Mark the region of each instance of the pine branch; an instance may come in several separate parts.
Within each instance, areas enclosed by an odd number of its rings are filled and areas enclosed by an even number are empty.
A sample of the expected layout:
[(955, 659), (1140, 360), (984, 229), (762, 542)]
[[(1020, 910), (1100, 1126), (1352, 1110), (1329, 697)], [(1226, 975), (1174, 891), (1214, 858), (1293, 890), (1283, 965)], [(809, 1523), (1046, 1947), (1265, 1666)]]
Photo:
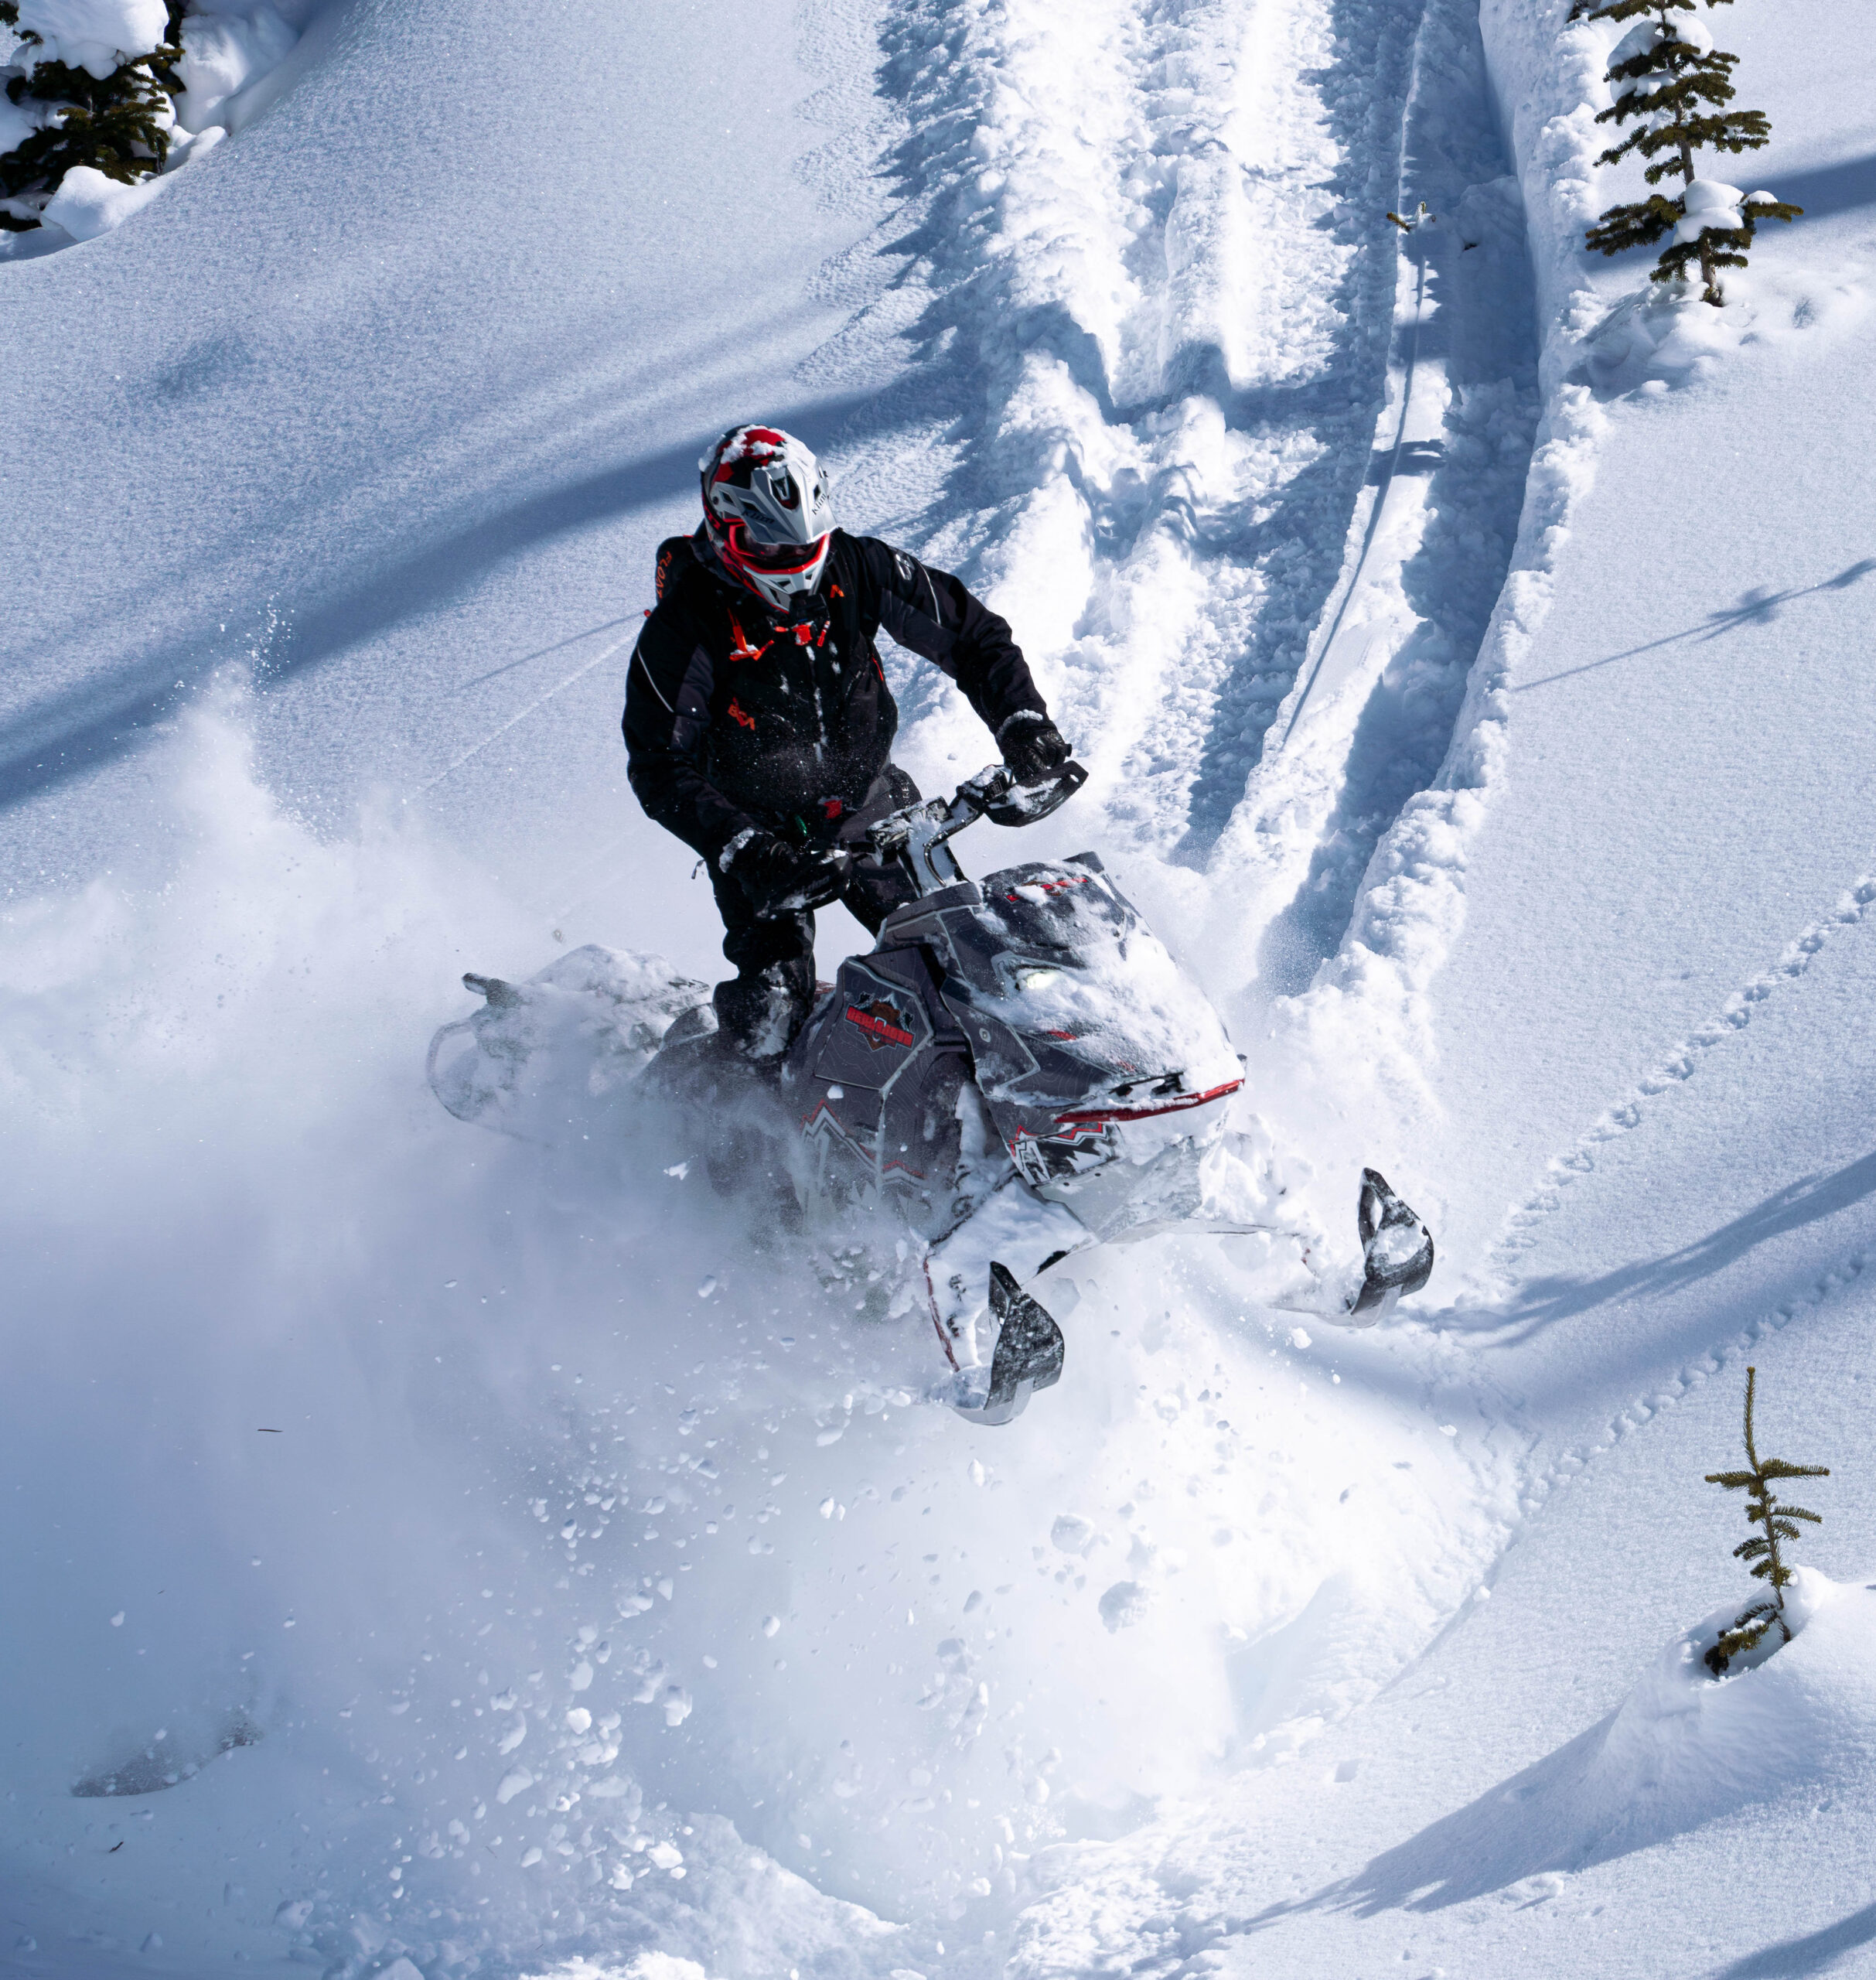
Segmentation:
[[(1644, 179), (1652, 187), (1675, 179), (1691, 188), (1698, 176), (1694, 154), (1705, 149), (1737, 155), (1761, 148), (1770, 140), (1770, 125), (1763, 111), (1728, 109), (1736, 94), (1731, 79), (1740, 58), (1714, 46), (1706, 32), (1675, 26), (1674, 15), (1694, 12), (1694, 0), (1610, 0), (1598, 6), (1578, 0), (1570, 18), (1610, 22), (1652, 21), (1654, 32), (1638, 26), (1621, 42), (1605, 73), (1614, 100), (1595, 116), (1597, 123), (1637, 126), (1598, 155), (1598, 164), (1615, 165), (1633, 155), (1645, 161)], [(1766, 199), (1734, 227), (1702, 227), (1693, 240), (1673, 239), (1661, 253), (1651, 278), (1657, 282), (1686, 279), (1697, 263), (1706, 301), (1722, 303), (1717, 271), (1723, 267), (1745, 266), (1757, 219), (1795, 219), (1798, 210)], [(1686, 200), (1656, 194), (1646, 201), (1611, 208), (1586, 233), (1586, 248), (1610, 256), (1679, 234), (1688, 217)]]
[(1632, 247), (1652, 245), (1675, 228), (1682, 216), (1680, 203), (1657, 193), (1643, 202), (1610, 208), (1588, 232), (1585, 242), (1589, 249), (1611, 257)]
[[(51, 193), (77, 166), (88, 166), (123, 183), (136, 183), (161, 169), (168, 155), (172, 121), (170, 104), (184, 87), (176, 70), (182, 53), (179, 34), (184, 0), (169, 0), (169, 39), (155, 50), (125, 62), (103, 79), (61, 60), (22, 63), (5, 84), (7, 97), (16, 105), (29, 101), (53, 107), (51, 118), (12, 150), (0, 155), (0, 198)], [(0, 0), (0, 19), (17, 22), (17, 2)], [(39, 37), (27, 32), (22, 41), (40, 46)]]
[[(1751, 1576), (1771, 1585), (1772, 1598), (1749, 1605), (1706, 1654), (1705, 1661), (1716, 1678), (1724, 1674), (1731, 1658), (1757, 1646), (1775, 1620), (1787, 1643), (1792, 1634), (1784, 1613), (1783, 1591), (1794, 1576), (1780, 1553), (1780, 1541), (1794, 1541), (1802, 1537), (1798, 1520), (1821, 1524), (1821, 1516), (1803, 1508), (1780, 1504), (1772, 1486), (1780, 1477), (1830, 1476), (1828, 1467), (1796, 1466), (1776, 1458), (1762, 1461), (1757, 1452), (1754, 1419), (1757, 1370), (1748, 1366), (1742, 1432), (1751, 1469), (1706, 1474), (1706, 1481), (1747, 1494), (1744, 1516), (1759, 1530), (1731, 1550), (1734, 1558), (1750, 1564)], [(1711, 285), (1714, 265), (1744, 265), (1744, 255), (1728, 253), (1731, 243), (1749, 246), (1756, 216), (1778, 203), (1748, 201), (1741, 210), (1745, 224), (1741, 229), (1705, 228), (1697, 242), (1677, 241), (1660, 257), (1663, 267), (1681, 267), (1698, 257)]]

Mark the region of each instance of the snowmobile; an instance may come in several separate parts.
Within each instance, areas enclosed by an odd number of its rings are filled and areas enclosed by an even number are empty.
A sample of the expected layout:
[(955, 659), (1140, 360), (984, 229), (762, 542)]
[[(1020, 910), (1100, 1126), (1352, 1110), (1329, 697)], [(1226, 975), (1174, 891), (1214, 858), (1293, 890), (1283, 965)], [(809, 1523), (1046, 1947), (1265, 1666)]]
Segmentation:
[[(949, 1365), (942, 1398), (977, 1422), (1005, 1424), (1062, 1374), (1064, 1336), (1030, 1285), (1074, 1251), (1175, 1228), (1230, 1234), (1271, 1231), (1232, 1190), (1226, 1112), (1245, 1074), (1217, 1014), (1089, 852), (966, 878), (951, 842), (980, 818), (1017, 827), (1050, 816), (1086, 780), (1073, 762), (1042, 783), (1024, 787), (1001, 764), (872, 826), (872, 848), (909, 875), (916, 896), (887, 917), (870, 952), (847, 959), (769, 1081), (724, 1048), (707, 988), (652, 959), (590, 947), (574, 951), (527, 985), (466, 975), (485, 1006), (436, 1034), (428, 1066), (433, 1090), (452, 1114), (525, 1134), (566, 1111), (551, 1070), (557, 1058), (589, 1094), (624, 1079), (701, 1125), (702, 1155), (720, 1187), (779, 1182), (791, 1210), (885, 1212), (913, 1239), (923, 1297)], [(1336, 1317), (1369, 1324), (1427, 1281), (1434, 1251), (1427, 1227), (1373, 1169), (1364, 1170), (1357, 1202), (1363, 1273)]]

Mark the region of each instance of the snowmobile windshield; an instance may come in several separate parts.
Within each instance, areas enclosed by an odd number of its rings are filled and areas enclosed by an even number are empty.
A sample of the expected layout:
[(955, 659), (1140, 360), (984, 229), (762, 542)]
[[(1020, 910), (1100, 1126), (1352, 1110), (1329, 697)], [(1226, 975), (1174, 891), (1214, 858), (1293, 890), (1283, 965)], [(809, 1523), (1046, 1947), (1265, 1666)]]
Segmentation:
[(1175, 1090), (1189, 1095), (1235, 1084), (1240, 1070), (1215, 1012), (1105, 875), (1073, 865), (1037, 863), (990, 876), (981, 886), (981, 901), (945, 917), (968, 918), (969, 935), (960, 927), (951, 943), (957, 972), (969, 984), (974, 1005), (1038, 1042), (1065, 1048), (1103, 1074), (1103, 1085), (1179, 1075)]
[(1137, 916), (1100, 876), (1069, 867), (1015, 869), (992, 876), (982, 886), (982, 903), (975, 917), (992, 930), (1002, 950), (1011, 958), (1025, 952), (1071, 962), (1090, 947), (1105, 954), (1137, 923)]

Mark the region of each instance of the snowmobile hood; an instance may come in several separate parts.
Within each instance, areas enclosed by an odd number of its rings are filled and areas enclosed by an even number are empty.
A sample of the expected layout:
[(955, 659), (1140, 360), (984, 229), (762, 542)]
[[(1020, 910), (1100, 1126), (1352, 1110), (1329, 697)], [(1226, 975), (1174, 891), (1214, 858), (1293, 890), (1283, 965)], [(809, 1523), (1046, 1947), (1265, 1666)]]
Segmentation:
[(973, 1013), (1020, 1041), (1029, 1064), (978, 1070), (991, 1102), (1006, 1096), (1028, 1107), (1059, 1097), (1061, 1118), (1138, 1120), (1189, 1109), (1228, 1094), (1241, 1082), (1241, 1068), (1217, 1014), (1090, 854), (1062, 863), (1031, 862), (991, 874), (972, 890), (977, 898), (946, 905), (957, 888), (923, 903), (951, 926), (953, 973), (945, 999), (967, 1027)]

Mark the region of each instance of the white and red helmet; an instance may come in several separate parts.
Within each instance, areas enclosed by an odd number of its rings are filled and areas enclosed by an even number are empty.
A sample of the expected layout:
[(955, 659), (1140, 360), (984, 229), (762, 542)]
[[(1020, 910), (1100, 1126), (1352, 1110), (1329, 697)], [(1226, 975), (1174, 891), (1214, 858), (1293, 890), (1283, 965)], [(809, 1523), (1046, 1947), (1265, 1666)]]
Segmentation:
[(827, 476), (813, 452), (803, 442), (778, 428), (745, 424), (730, 429), (704, 453), (699, 463), (706, 531), (725, 568), (779, 615), (789, 616), (796, 600), (814, 593), (827, 561), (834, 521)]

